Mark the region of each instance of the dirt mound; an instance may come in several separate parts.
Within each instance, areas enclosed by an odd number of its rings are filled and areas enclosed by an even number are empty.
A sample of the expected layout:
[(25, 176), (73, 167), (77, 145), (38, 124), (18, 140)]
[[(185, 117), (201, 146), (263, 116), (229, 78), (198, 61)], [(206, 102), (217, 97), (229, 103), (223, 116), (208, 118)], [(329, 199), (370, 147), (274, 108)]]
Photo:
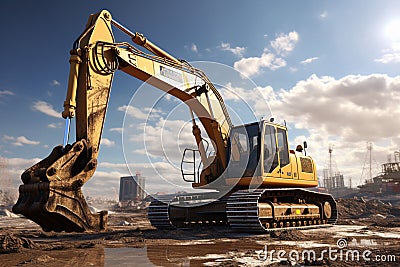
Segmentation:
[(357, 199), (337, 199), (337, 206), (339, 218), (346, 219), (350, 219), (365, 218), (377, 216), (384, 218), (388, 216), (399, 216), (400, 210), (398, 207), (393, 207), (390, 203), (386, 203), (381, 201), (377, 199), (366, 200), (362, 198)]
[(0, 254), (3, 254), (17, 252), (21, 249), (24, 248), (35, 248), (36, 246), (34, 242), (29, 239), (25, 238), (17, 237), (10, 233), (6, 233), (4, 234), (0, 234)]
[(296, 241), (305, 240), (306, 238), (306, 237), (301, 231), (293, 230), (285, 230), (283, 231), (274, 231), (270, 233), (270, 235), (272, 238), (276, 238), (283, 241)]
[(337, 202), (338, 217), (341, 218), (357, 218), (364, 214), (366, 209), (366, 205), (363, 201), (355, 199), (338, 199)]
[(394, 218), (386, 218), (382, 220), (373, 220), (373, 223), (371, 224), (370, 225), (371, 228), (369, 229), (373, 229), (373, 227), (377, 227), (377, 229), (386, 228), (391, 228), (400, 227), (400, 218), (396, 218), (398, 217)]

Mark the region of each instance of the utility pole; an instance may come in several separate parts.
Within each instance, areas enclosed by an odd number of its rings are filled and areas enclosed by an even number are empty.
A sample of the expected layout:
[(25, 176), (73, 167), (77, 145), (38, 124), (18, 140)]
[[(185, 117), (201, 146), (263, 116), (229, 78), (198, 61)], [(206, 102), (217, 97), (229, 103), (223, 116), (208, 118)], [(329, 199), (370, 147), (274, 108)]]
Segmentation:
[(332, 143), (329, 147), (329, 177), (333, 177), (332, 172), (332, 158), (333, 146)]
[(369, 152), (369, 179), (372, 180), (372, 152), (373, 146), (372, 142), (368, 142), (367, 145), (367, 149)]

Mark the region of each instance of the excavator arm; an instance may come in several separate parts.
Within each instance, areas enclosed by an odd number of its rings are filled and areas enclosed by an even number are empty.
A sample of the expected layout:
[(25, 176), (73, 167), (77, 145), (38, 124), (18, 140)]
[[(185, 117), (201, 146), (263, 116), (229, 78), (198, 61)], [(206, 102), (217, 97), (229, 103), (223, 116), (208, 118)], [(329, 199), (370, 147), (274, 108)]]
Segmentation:
[[(76, 141), (72, 144), (57, 145), (48, 157), (26, 170), (21, 176), (23, 183), (19, 189), (19, 199), (12, 209), (16, 213), (20, 213), (39, 224), (46, 231), (98, 231), (106, 228), (107, 212), (91, 213), (80, 188), (93, 176), (97, 165), (97, 160), (114, 72), (120, 70), (149, 84), (181, 100), (187, 104), (193, 119), (193, 131), (200, 153), (204, 168), (200, 180), (192, 186), (203, 186), (212, 182), (222, 174), (227, 165), (227, 149), (229, 133), (232, 125), (224, 103), (218, 91), (203, 72), (175, 58), (152, 43), (140, 34), (131, 32), (113, 19), (107, 10), (90, 16), (85, 29), (75, 42), (71, 54), (67, 95), (62, 115), (67, 121), (67, 130), (71, 119), (76, 117)], [(197, 115), (213, 145), (217, 156), (208, 159), (204, 148), (202, 136), (193, 114)], [(127, 43), (116, 43), (112, 31), (112, 25), (129, 35), (136, 44), (143, 47), (153, 54), (148, 54)], [(65, 140), (70, 132), (66, 131)]]

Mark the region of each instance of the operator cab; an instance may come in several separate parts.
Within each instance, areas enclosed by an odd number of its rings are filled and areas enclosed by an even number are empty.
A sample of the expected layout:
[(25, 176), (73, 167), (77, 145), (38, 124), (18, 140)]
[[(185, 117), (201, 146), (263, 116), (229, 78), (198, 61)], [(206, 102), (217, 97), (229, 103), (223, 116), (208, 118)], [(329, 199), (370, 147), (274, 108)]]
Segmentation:
[(228, 152), (228, 156), (229, 164), (227, 170), (227, 178), (234, 178), (260, 176), (266, 176), (283, 177), (287, 173), (291, 174), (291, 166), (289, 158), (289, 152), (287, 130), (285, 126), (280, 125), (265, 121), (238, 126), (232, 128), (230, 142)]

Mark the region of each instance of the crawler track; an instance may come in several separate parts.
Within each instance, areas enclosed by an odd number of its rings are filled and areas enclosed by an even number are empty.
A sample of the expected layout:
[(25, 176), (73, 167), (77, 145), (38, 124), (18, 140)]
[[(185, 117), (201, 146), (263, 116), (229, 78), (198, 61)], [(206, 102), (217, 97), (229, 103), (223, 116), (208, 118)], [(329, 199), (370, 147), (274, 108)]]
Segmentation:
[[(230, 226), (234, 229), (242, 231), (274, 231), (279, 230), (302, 229), (325, 227), (334, 224), (337, 219), (337, 214), (336, 203), (331, 195), (318, 193), (302, 189), (259, 189), (261, 190), (248, 191), (248, 190), (235, 192), (229, 197), (227, 207), (227, 216)], [(297, 204), (300, 200), (304, 203), (312, 204), (319, 207), (319, 218), (307, 218), (306, 215), (290, 215), (277, 217), (275, 213), (269, 218), (260, 218), (260, 203), (271, 203), (288, 202)], [(324, 209), (331, 209), (326, 211), (330, 218), (325, 215)], [(324, 206), (325, 202), (329, 203), (329, 207)]]
[(186, 227), (190, 225), (219, 224), (228, 224), (234, 229), (246, 232), (261, 232), (294, 229), (304, 229), (326, 227), (335, 223), (337, 219), (336, 201), (328, 194), (323, 194), (301, 189), (258, 189), (256, 190), (241, 190), (219, 199), (213, 193), (197, 194), (190, 194), (170, 195), (159, 197), (150, 204), (148, 214), (151, 224), (155, 227), (161, 229), (169, 229), (177, 227)]
[(165, 196), (158, 196), (156, 200), (155, 198), (151, 203), (148, 209), (148, 217), (152, 225), (157, 228), (164, 229), (172, 228), (174, 227), (169, 218), (169, 206), (171, 202), (176, 196), (177, 195), (167, 195)]
[(148, 212), (148, 216), (150, 221), (153, 226), (159, 229), (168, 229), (178, 227), (186, 227), (199, 224), (206, 225), (227, 224), (226, 211), (226, 196), (219, 200), (218, 193), (211, 192), (209, 193), (204, 193), (200, 194), (196, 193), (192, 194), (182, 194), (170, 195), (158, 197), (151, 202)]

